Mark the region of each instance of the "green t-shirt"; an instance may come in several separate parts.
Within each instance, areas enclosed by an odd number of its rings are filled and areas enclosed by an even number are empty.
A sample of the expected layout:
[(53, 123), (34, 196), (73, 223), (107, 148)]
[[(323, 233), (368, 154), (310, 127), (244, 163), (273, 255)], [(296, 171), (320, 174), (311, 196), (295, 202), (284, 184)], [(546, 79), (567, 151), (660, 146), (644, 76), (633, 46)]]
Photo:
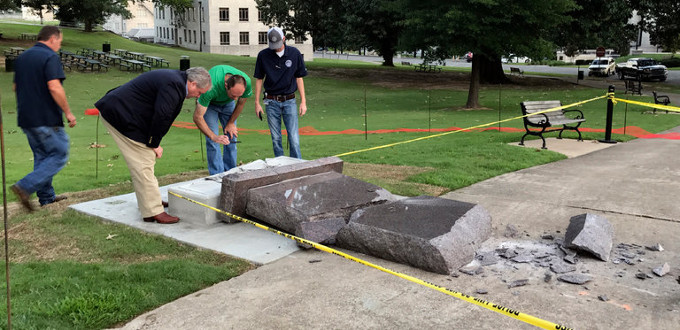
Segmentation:
[(225, 85), (225, 75), (238, 75), (243, 76), (246, 82), (246, 88), (241, 98), (248, 98), (252, 96), (252, 90), (250, 77), (243, 72), (229, 65), (217, 65), (210, 69), (209, 72), (212, 82), (212, 88), (207, 92), (201, 95), (197, 102), (203, 106), (208, 107), (210, 104), (223, 105), (233, 101), (228, 96)]

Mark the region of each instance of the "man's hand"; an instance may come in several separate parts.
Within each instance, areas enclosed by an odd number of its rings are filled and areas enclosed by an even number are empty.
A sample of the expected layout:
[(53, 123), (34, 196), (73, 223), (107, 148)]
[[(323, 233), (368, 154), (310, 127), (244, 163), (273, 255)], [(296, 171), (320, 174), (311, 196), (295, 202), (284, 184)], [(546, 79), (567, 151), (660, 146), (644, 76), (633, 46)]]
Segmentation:
[(261, 116), (262, 116), (264, 112), (260, 104), (258, 103), (256, 103), (255, 106), (255, 112), (257, 117), (262, 118)]
[(299, 108), (299, 114), (301, 117), (305, 115), (307, 110), (306, 102), (301, 102)]
[(72, 127), (76, 126), (76, 117), (70, 112), (66, 114), (66, 119), (68, 120), (69, 126), (69, 127), (74, 128)]
[(215, 135), (215, 137), (210, 139), (214, 142), (217, 143), (219, 143), (224, 145), (228, 145), (230, 144), (230, 140), (228, 136), (226, 135)]
[(153, 149), (154, 153), (156, 154), (156, 158), (161, 158), (163, 153), (163, 148), (161, 146), (157, 146), (159, 147)]
[(229, 138), (233, 139), (233, 138), (238, 136), (238, 130), (235, 124), (231, 123), (227, 123), (226, 127), (224, 129), (224, 133), (229, 136)]

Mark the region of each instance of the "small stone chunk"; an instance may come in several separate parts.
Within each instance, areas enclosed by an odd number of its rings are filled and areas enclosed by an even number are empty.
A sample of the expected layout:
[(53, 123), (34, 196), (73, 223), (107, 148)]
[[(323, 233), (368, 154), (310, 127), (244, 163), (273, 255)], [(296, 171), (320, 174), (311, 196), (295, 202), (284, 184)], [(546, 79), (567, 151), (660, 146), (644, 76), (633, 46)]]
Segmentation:
[(660, 251), (658, 252), (664, 251), (664, 249), (658, 242), (657, 244), (650, 246), (646, 246), (645, 248), (652, 251)]
[(481, 266), (477, 265), (467, 265), (459, 269), (459, 271), (465, 274), (470, 275), (475, 275), (479, 274), (483, 272), (483, 268)]
[(323, 261), (320, 259), (312, 259), (307, 262), (311, 263), (317, 263)]
[(552, 273), (548, 272), (547, 270), (544, 274), (544, 282), (549, 283), (552, 279)]
[(592, 280), (592, 276), (587, 275), (583, 274), (564, 274), (566, 275), (561, 275), (557, 277), (558, 280), (569, 283), (576, 284), (580, 284), (578, 285), (584, 284)]
[(639, 279), (644, 280), (648, 277), (647, 276), (646, 274), (642, 272), (638, 272), (635, 276)]
[(494, 251), (490, 251), (482, 254), (478, 254), (476, 257), (480, 262), (482, 266), (487, 266), (495, 264), (498, 262), (498, 259), (495, 252)]
[(523, 255), (519, 255), (512, 258), (511, 260), (518, 263), (527, 263), (533, 260), (533, 258), (531, 255), (521, 254)]
[(486, 294), (489, 292), (485, 289), (477, 289), (476, 292), (478, 294)]
[(560, 274), (572, 272), (576, 270), (575, 266), (560, 262), (554, 264), (550, 266), (551, 271), (555, 273)]
[(553, 238), (555, 237), (551, 234), (545, 234), (541, 236), (542, 239), (551, 240), (555, 239)]
[(665, 275), (670, 271), (670, 267), (668, 263), (664, 263), (664, 264), (653, 269), (653, 273), (660, 277), (664, 276)]
[(567, 254), (563, 259), (563, 260), (572, 264), (573, 264), (577, 263), (578, 259), (577, 260), (577, 256), (574, 252), (574, 254)]
[(599, 295), (598, 298), (600, 300), (605, 302), (610, 300), (609, 299), (606, 295)]
[(517, 227), (516, 226), (512, 224), (508, 224), (506, 227), (504, 234), (504, 236), (508, 238), (512, 238), (516, 237), (519, 231)]
[(519, 286), (523, 286), (527, 285), (529, 280), (527, 279), (519, 279), (521, 280), (516, 280), (508, 284), (508, 288), (519, 287)]

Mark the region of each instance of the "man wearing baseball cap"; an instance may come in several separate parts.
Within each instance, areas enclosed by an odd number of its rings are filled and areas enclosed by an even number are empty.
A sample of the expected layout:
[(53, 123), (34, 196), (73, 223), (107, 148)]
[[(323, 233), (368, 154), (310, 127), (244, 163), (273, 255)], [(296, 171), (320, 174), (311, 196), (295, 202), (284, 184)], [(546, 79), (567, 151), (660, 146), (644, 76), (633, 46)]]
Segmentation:
[[(261, 116), (263, 111), (259, 99), (264, 84), (264, 102), (273, 145), (274, 154), (276, 157), (285, 155), (282, 146), (281, 121), (285, 126), (287, 131), (290, 157), (301, 158), (299, 139), (297, 115), (303, 116), (307, 110), (303, 78), (307, 73), (303, 58), (298, 49), (285, 45), (285, 34), (279, 27), (272, 27), (267, 34), (269, 47), (259, 52), (256, 62), (255, 70), (253, 75), (256, 79), (255, 90), (255, 107), (256, 115)], [(299, 91), (300, 102), (299, 111), (296, 111), (296, 91)]]

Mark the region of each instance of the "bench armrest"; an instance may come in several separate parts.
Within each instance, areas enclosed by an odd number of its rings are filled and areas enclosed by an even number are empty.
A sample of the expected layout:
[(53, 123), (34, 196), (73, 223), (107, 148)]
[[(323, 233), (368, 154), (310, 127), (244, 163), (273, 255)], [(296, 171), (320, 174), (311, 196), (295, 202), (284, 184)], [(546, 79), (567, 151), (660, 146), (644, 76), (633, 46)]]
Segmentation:
[(579, 113), (576, 115), (577, 116), (571, 119), (575, 119), (585, 119), (585, 118), (581, 110), (573, 109), (571, 110), (563, 110), (563, 112), (566, 116), (567, 113), (572, 112)]
[[(524, 118), (525, 123), (532, 126), (540, 126), (538, 127), (550, 126), (549, 119), (549, 117), (544, 113), (541, 113), (537, 114), (531, 114), (525, 117)], [(529, 120), (530, 118), (533, 120), (537, 120), (537, 122), (533, 122)], [(543, 118), (538, 117), (542, 115)]]

